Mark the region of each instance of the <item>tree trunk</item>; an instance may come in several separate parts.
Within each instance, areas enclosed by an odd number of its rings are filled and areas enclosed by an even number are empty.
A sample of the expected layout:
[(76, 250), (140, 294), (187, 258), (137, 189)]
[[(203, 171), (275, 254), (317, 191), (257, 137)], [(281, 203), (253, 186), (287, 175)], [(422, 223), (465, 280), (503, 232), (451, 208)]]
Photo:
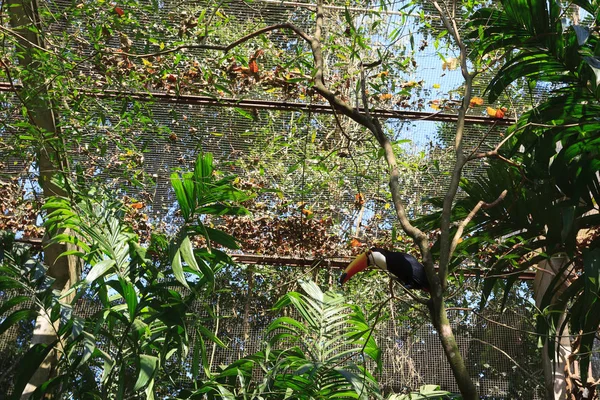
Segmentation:
[[(565, 375), (568, 359), (571, 353), (571, 345), (569, 337), (569, 332), (566, 326), (562, 329), (566, 316), (566, 308), (554, 311), (560, 313), (556, 327), (557, 333), (555, 337), (549, 337), (543, 347), (542, 352), (542, 363), (544, 375), (546, 398), (554, 400), (562, 400), (566, 398), (566, 382)], [(549, 286), (556, 275), (560, 273), (565, 264), (569, 261), (567, 255), (555, 255), (548, 260), (544, 260), (538, 264), (538, 268), (534, 282), (534, 297), (538, 308), (541, 306), (542, 300)], [(554, 293), (552, 299), (552, 304), (568, 286), (565, 279), (558, 287), (554, 288)], [(558, 350), (554, 356), (554, 363), (548, 352), (548, 341), (555, 341), (555, 346)]]
[(452, 328), (448, 319), (443, 299), (440, 298), (434, 301), (432, 296), (432, 301), (429, 305), (431, 315), (434, 327), (438, 332), (443, 349), (456, 381), (462, 396), (463, 400), (475, 400), (479, 399), (476, 388), (472, 380), (464, 362), (464, 358), (459, 351)]
[[(55, 195), (66, 196), (66, 192), (53, 183), (52, 179), (58, 174), (66, 171), (65, 164), (60, 162), (65, 147), (56, 124), (53, 104), (49, 98), (47, 88), (43, 86), (44, 79), (40, 79), (39, 72), (40, 65), (33, 56), (34, 52), (43, 51), (44, 44), (37, 32), (41, 32), (40, 17), (36, 0), (7, 0), (11, 26), (18, 35), (17, 40), (18, 61), (21, 68), (28, 71), (22, 79), (23, 89), (16, 92), (22, 104), (27, 110), (30, 123), (37, 129), (40, 142), (38, 150), (39, 183), (43, 190), (44, 199)], [(68, 250), (71, 246), (48, 243), (51, 238), (46, 234), (44, 240), (44, 262), (48, 268), (48, 275), (54, 278), (53, 288), (62, 291), (69, 289), (79, 278), (80, 268), (78, 261), (75, 256), (59, 257), (59, 255)], [(22, 395), (21, 399), (27, 399), (33, 391), (50, 377), (58, 362), (58, 350), (49, 353), (29, 382)], [(54, 342), (57, 338), (58, 322), (52, 323), (48, 317), (46, 310), (41, 310), (36, 322), (33, 334), (32, 345), (39, 343), (47, 344)]]

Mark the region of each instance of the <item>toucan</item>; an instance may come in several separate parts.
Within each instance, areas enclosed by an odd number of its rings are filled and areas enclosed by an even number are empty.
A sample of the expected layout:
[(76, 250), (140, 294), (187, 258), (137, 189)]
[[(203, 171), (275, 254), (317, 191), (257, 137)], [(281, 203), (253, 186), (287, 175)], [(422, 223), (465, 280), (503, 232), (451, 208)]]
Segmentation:
[(424, 267), (416, 258), (409, 254), (400, 252), (394, 252), (379, 248), (374, 247), (369, 250), (359, 255), (347, 267), (340, 277), (340, 283), (343, 284), (347, 281), (354, 275), (370, 266), (374, 266), (380, 269), (391, 273), (408, 289), (420, 289), (429, 292), (429, 284)]

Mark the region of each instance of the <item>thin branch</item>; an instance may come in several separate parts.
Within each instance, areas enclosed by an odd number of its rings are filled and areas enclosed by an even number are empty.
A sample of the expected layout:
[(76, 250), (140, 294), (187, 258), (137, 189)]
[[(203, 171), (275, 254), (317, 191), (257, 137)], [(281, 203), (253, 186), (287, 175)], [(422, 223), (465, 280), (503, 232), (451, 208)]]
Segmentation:
[(24, 98), (21, 96), (21, 92), (14, 85), (10, 70), (6, 62), (2, 62), (0, 59), (0, 64), (4, 70), (10, 85), (17, 98), (24, 108), (30, 121), (32, 125), (36, 126), (35, 119), (33, 114)]
[(470, 222), (477, 213), (481, 208), (487, 209), (495, 206), (501, 202), (507, 195), (508, 192), (505, 188), (501, 193), (496, 200), (491, 203), (487, 203), (481, 200), (480, 200), (467, 216), (458, 226), (457, 230), (452, 241), (450, 248), (449, 257), (451, 257), (454, 252), (459, 241), (463, 233), (464, 229)]
[(361, 61), (360, 66), (360, 79), (361, 95), (363, 104), (363, 108), (365, 113), (369, 119), (372, 119), (370, 112), (368, 101), (366, 86), (366, 82), (365, 71), (364, 73), (365, 66), (364, 66)]
[[(479, 146), (470, 154), (466, 161), (470, 161), (474, 159), (477, 159), (491, 157), (498, 157), (500, 148), (513, 136), (514, 136), (517, 131), (516, 129), (508, 135), (499, 143), (496, 146), (493, 150), (487, 152), (483, 152), (477, 153)], [(490, 131), (494, 126), (493, 124)]]
[[(425, 320), (430, 320), (430, 315), (421, 308), (423, 307), (415, 307), (414, 303), (411, 303), (405, 300), (400, 297), (396, 297), (393, 287), (394, 287), (394, 283), (398, 282), (398, 283), (406, 292), (411, 292), (403, 286), (394, 278), (390, 276), (389, 283), (390, 292), (393, 297), (408, 307), (408, 309), (413, 309), (417, 311), (425, 316)], [(409, 296), (419, 303), (424, 305), (428, 305), (428, 301), (424, 299), (418, 297), (414, 298), (412, 293), (409, 293)]]
[[(549, 335), (542, 333), (514, 327), (495, 320), (485, 316), (481, 313), (472, 308), (468, 307), (449, 307), (445, 310), (452, 311), (465, 311), (470, 312), (474, 314), (478, 317), (486, 321), (510, 330), (522, 333), (533, 336), (540, 337), (548, 338)], [(581, 335), (592, 334), (598, 332), (596, 330), (585, 333), (583, 333), (564, 335), (560, 335), (563, 337), (576, 338)]]
[(114, 50), (114, 54), (122, 55), (135, 58), (148, 58), (176, 52), (186, 49), (196, 49), (215, 50), (222, 51), (226, 53), (232, 49), (246, 42), (255, 37), (267, 32), (278, 30), (287, 29), (291, 30), (307, 42), (311, 42), (312, 38), (300, 28), (290, 23), (283, 23), (268, 26), (257, 30), (225, 46), (219, 45), (204, 44), (188, 45), (182, 45), (169, 49), (153, 53), (138, 54), (134, 53), (130, 53)]
[(29, 40), (20, 34), (9, 28), (0, 25), (0, 31), (3, 31), (9, 35), (15, 37), (21, 41), (25, 44), (43, 52), (53, 55), (63, 60), (67, 60), (65, 58), (54, 52), (35, 43)]
[(533, 377), (533, 374), (520, 365), (519, 363), (506, 352), (500, 348), (490, 343), (477, 338), (472, 337), (471, 340), (473, 340), (479, 342), (483, 344), (491, 347), (504, 355), (515, 365), (524, 372), (531, 377)]
[[(426, 305), (428, 304), (429, 300), (430, 299), (426, 299), (418, 297), (418, 296), (411, 292), (412, 291), (408, 289), (401, 284), (400, 285), (400, 286), (405, 293), (415, 301), (421, 304)], [(390, 277), (391, 280), (395, 279), (391, 277)]]
[(503, 140), (495, 149), (485, 152), (480, 153), (471, 155), (467, 161), (471, 161), (476, 159), (487, 158), (496, 158), (502, 161), (507, 164), (511, 165), (517, 168), (522, 178), (521, 182), (523, 183), (524, 181), (533, 182), (526, 175), (525, 171), (522, 165), (503, 156), (498, 152), (500, 147), (504, 142)]
[(466, 158), (465, 162), (466, 162), (470, 161), (472, 156), (476, 153), (486, 140), (491, 132), (495, 128), (497, 124), (497, 120), (496, 120), (484, 135), (478, 144), (473, 150), (470, 155)]
[(227, 0), (221, 0), (215, 7), (213, 11), (210, 16), (206, 22), (204, 32), (204, 37), (199, 40), (203, 41), (206, 40), (207, 36), (208, 38), (209, 27), (212, 23), (212, 21), (219, 10), (223, 4)]

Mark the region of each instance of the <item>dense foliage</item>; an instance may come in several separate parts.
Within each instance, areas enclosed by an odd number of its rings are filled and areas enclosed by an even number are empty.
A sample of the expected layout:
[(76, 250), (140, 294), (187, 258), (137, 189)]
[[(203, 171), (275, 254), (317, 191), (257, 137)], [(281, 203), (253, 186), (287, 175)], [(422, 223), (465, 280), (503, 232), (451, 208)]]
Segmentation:
[[(506, 281), (497, 279), (498, 274), (520, 272), (547, 260), (564, 259), (558, 271), (550, 272), (554, 277), (547, 290), (539, 294), (537, 327), (541, 342), (546, 343), (550, 360), (559, 361), (559, 343), (554, 339), (568, 325), (567, 331), (576, 337), (572, 344), (576, 357), (569, 358), (567, 376), (571, 380), (569, 397), (578, 398), (578, 391), (594, 390), (589, 365), (600, 320), (600, 304), (598, 300), (600, 264), (600, 196), (599, 163), (600, 127), (596, 116), (599, 110), (599, 45), (597, 32), (593, 28), (600, 15), (598, 5), (593, 2), (579, 1), (575, 3), (587, 12), (585, 19), (580, 22), (578, 12), (571, 15), (557, 2), (524, 2), (505, 0), (502, 9), (483, 8), (474, 13), (469, 24), (474, 47), (482, 55), (503, 54), (506, 60), (488, 86), (489, 101), (493, 102), (509, 85), (518, 86), (523, 96), (530, 90), (542, 88), (548, 91), (548, 98), (521, 115), (517, 123), (507, 130), (504, 146), (482, 154), (493, 158), (485, 176), (475, 180), (464, 180), (461, 186), (468, 196), (454, 205), (454, 217), (463, 220), (480, 201), (491, 203), (506, 189), (507, 194), (504, 202), (475, 216), (466, 231), (468, 235), (457, 247), (460, 255), (455, 264), (475, 253), (479, 255), (477, 262), (489, 272), (483, 288), (482, 307), (493, 290), (507, 293), (517, 280), (516, 275)], [(439, 213), (423, 218), (423, 223), (429, 224), (439, 218)], [(580, 361), (580, 376), (572, 364)]]
[[(39, 4), (1, 2), (0, 121), (1, 180), (0, 199), (2, 239), (0, 250), (0, 334), (19, 328), (28, 335), (46, 320), (51, 340), (28, 347), (22, 336), (11, 369), (13, 398), (18, 398), (36, 371), (50, 359), (51, 372), (34, 393), (34, 399), (52, 393), (75, 398), (383, 398), (376, 376), (383, 358), (374, 337), (379, 321), (390, 318), (415, 325), (432, 321), (464, 394), (477, 395), (447, 319), (446, 305), (469, 312), (501, 297), (503, 306), (529, 298), (529, 287), (516, 285), (518, 274), (558, 256), (568, 259), (538, 302), (537, 335), (551, 359), (558, 360), (556, 340), (565, 325), (574, 338), (571, 356), (582, 372), (572, 380), (577, 388), (594, 391), (587, 369), (600, 322), (599, 125), (600, 46), (597, 27), (600, 10), (596, 2), (575, 1), (587, 14), (580, 22), (561, 1), (506, 0), (492, 9), (487, 2), (432, 2), (440, 11), (416, 1), (387, 14), (392, 5), (382, 1), (377, 11), (360, 9), (372, 5), (355, 2), (339, 10), (321, 1), (280, 21), (246, 2), (244, 12), (226, 2), (186, 3), (179, 9), (165, 2)], [(428, 300), (415, 295), (401, 317), (386, 305), (399, 298), (372, 273), (346, 287), (350, 296), (331, 289), (336, 277), (314, 261), (311, 280), (297, 281), (296, 270), (267, 270), (261, 275), (235, 265), (225, 251), (251, 251), (260, 255), (335, 256), (354, 254), (371, 244), (414, 253), (419, 245), (424, 263), (442, 278)], [(218, 334), (223, 306), (249, 317), (254, 303), (274, 304), (270, 314), (252, 317), (266, 325), (263, 348), (215, 366), (213, 348), (229, 346)], [(437, 113), (409, 118), (437, 118), (440, 112), (458, 113), (456, 126), (436, 126), (439, 141), (408, 152), (403, 123), (385, 122), (383, 115), (429, 108)], [(427, 82), (414, 77), (421, 62), (432, 54), (439, 60), (442, 76), (463, 76), (464, 83)], [(72, 260), (81, 269), (59, 288), (49, 252), (60, 248), (60, 260)], [(446, 397), (450, 394), (428, 384), (414, 394), (395, 394), (391, 399)], [(43, 252), (34, 254), (14, 241), (15, 237), (46, 237)], [(433, 182), (435, 195), (451, 187), (445, 198), (426, 202), (420, 189), (423, 182)], [(463, 174), (463, 166), (486, 159), (486, 175)], [(241, 105), (246, 98), (275, 100), (261, 111)], [(465, 279), (465, 267), (474, 268), (485, 280), (482, 288)], [(459, 140), (466, 116), (492, 128), (476, 127)], [(269, 109), (291, 100), (308, 112)], [(541, 94), (531, 109), (513, 99)], [(424, 211), (431, 212), (417, 221), (418, 233), (405, 221)], [(477, 78), (487, 85), (487, 102), (473, 85)], [(89, 316), (74, 311), (83, 303), (98, 311)], [(498, 135), (508, 116), (516, 123)], [(235, 293), (236, 301), (221, 301), (225, 293)], [(205, 148), (218, 148), (218, 162)], [(398, 219), (416, 245), (399, 228)], [(239, 276), (254, 277), (240, 285)], [(234, 132), (239, 142), (227, 141)]]
[[(74, 242), (79, 250), (73, 254), (83, 260), (84, 278), (65, 293), (53, 291), (43, 264), (25, 255), (14, 254), (10, 240), (4, 250), (3, 273), (0, 290), (23, 294), (11, 298), (2, 305), (2, 312), (12, 312), (2, 322), (0, 330), (4, 332), (14, 324), (42, 313), (56, 327), (58, 340), (46, 345), (35, 345), (23, 356), (15, 373), (14, 395), (17, 399), (32, 375), (49, 352), (60, 348), (56, 375), (36, 392), (39, 398), (45, 393), (68, 394), (76, 398), (124, 398), (141, 391), (151, 398), (155, 395), (172, 396), (178, 388), (164, 383), (177, 381), (183, 362), (190, 354), (191, 336), (195, 337), (193, 372), (198, 377), (202, 360), (206, 360), (205, 340), (224, 345), (206, 326), (212, 311), (206, 300), (213, 294), (214, 272), (231, 261), (225, 254), (210, 247), (196, 248), (192, 243), (196, 236), (204, 236), (205, 242), (234, 247), (236, 242), (226, 234), (203, 225), (202, 216), (212, 213), (239, 213), (245, 210), (234, 204), (245, 197), (227, 179), (215, 180), (212, 171), (212, 155), (199, 156), (194, 172), (172, 175), (172, 181), (185, 222), (171, 236), (155, 235), (147, 247), (142, 247), (137, 236), (125, 220), (127, 206), (99, 192), (73, 193), (73, 199), (49, 198), (45, 207), (52, 209), (46, 220), (46, 230), (60, 232), (70, 228), (69, 234), (54, 234), (54, 242)], [(72, 311), (78, 302), (87, 303), (90, 308), (100, 308), (88, 318)], [(190, 307), (199, 302), (209, 309), (197, 314)]]

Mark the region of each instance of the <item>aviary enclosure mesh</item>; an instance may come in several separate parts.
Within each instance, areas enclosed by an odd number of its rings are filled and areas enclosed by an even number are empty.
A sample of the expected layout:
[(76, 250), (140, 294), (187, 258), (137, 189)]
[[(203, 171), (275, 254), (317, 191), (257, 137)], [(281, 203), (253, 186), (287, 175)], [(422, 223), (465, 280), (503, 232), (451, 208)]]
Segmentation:
[[(503, 313), (489, 310), (477, 315), (459, 310), (449, 312), (449, 316), (456, 334), (456, 339), (472, 378), (476, 382), (480, 395), (490, 399), (542, 399), (539, 355), (535, 352), (536, 336), (530, 334), (532, 315), (530, 307), (522, 304), (516, 304)], [(408, 389), (417, 389), (420, 385), (434, 383), (449, 391), (459, 392), (435, 331), (430, 324), (417, 320), (404, 320), (400, 318), (407, 310), (403, 304), (397, 303), (394, 307), (395, 318), (378, 325), (375, 335), (376, 340), (383, 352), (382, 371), (377, 375), (382, 391), (399, 393)], [(219, 303), (219, 326), (215, 327), (215, 321), (207, 316), (206, 327), (215, 331), (221, 340), (229, 345), (225, 348), (208, 345), (209, 361), (213, 372), (243, 357), (264, 349), (265, 329), (275, 316), (270, 309), (273, 303), (259, 299), (248, 296), (246, 274), (242, 274), (236, 281), (232, 281), (232, 293), (219, 294), (215, 301)], [(26, 344), (32, 328), (14, 326), (0, 337), (0, 365), (5, 374), (2, 378), (10, 376), (16, 359), (15, 353)], [(98, 304), (88, 299), (82, 299), (73, 312), (80, 317), (88, 317), (102, 310)], [(180, 381), (174, 386), (178, 389), (191, 388), (194, 382), (190, 381), (192, 349), (188, 360), (184, 360)], [(204, 312), (203, 304), (197, 304), (190, 311)], [(10, 390), (10, 382), (0, 380), (0, 387)], [(246, 317), (244, 311), (245, 302), (251, 303), (250, 311)], [(262, 378), (262, 372), (257, 369), (254, 376), (257, 381)], [(257, 266), (254, 272), (260, 273), (263, 268)], [(0, 300), (4, 299), (7, 293), (1, 293)], [(375, 365), (370, 362), (369, 367), (374, 371)], [(192, 344), (196, 340), (192, 333)]]
[[(247, 106), (219, 102), (209, 96), (199, 98), (170, 96), (168, 100), (157, 98), (145, 104), (147, 114), (164, 131), (140, 134), (132, 128), (130, 140), (143, 151), (142, 168), (153, 180), (142, 187), (131, 185), (130, 176), (123, 174), (118, 144), (108, 141), (99, 144), (94, 138), (109, 133), (111, 117), (133, 106), (130, 96), (99, 91), (88, 98), (90, 112), (104, 116), (104, 127), (89, 127), (89, 138), (73, 145), (74, 165), (86, 167), (91, 153), (103, 149), (87, 178), (107, 183), (119, 193), (145, 201), (147, 214), (153, 219), (174, 223), (174, 197), (169, 184), (169, 175), (175, 168), (190, 168), (198, 152), (213, 152), (219, 168), (238, 174), (244, 183), (280, 191), (291, 206), (275, 218), (303, 217), (301, 204), (309, 205), (314, 218), (333, 218), (340, 245), (316, 255), (331, 256), (351, 255), (355, 250), (347, 243), (356, 235), (365, 243), (389, 239), (394, 218), (387, 209), (385, 168), (380, 158), (361, 159), (361, 154), (376, 152), (371, 138), (354, 125), (344, 122), (342, 132), (325, 104), (305, 100), (285, 108), (284, 103), (298, 100), (249, 88), (242, 96)], [(520, 331), (533, 331), (531, 308), (521, 304), (500, 315), (489, 315), (497, 324), (472, 314), (454, 311), (451, 318), (457, 330), (457, 340), (481, 393), (492, 398), (540, 398), (531, 373), (541, 379), (539, 362), (532, 354), (535, 338)], [(455, 126), (453, 122), (434, 121), (416, 112), (410, 116), (386, 114), (382, 119), (394, 139), (405, 142), (401, 147), (400, 160), (407, 163), (403, 193), (414, 214), (427, 211), (426, 198), (443, 194), (446, 186), (448, 165), (452, 162), (451, 142)], [(435, 383), (453, 392), (457, 389), (435, 333), (429, 325), (416, 327), (406, 322), (389, 322), (377, 332), (378, 342), (384, 351), (384, 367), (380, 379), (384, 389), (398, 391), (425, 383)], [(268, 310), (272, 303), (256, 301), (247, 315), (232, 306), (248, 300), (246, 274), (241, 273), (230, 298), (223, 300), (232, 307), (222, 307), (219, 334), (230, 346), (226, 349), (215, 349), (213, 366), (225, 365), (260, 348), (263, 330), (271, 317)], [(378, 104), (382, 110), (435, 112), (428, 106), (433, 99), (456, 99), (461, 82), (459, 70), (446, 70), (431, 41), (425, 44), (426, 35), (416, 32), (412, 39), (423, 46), (416, 56), (418, 67), (407, 73), (406, 81), (424, 82), (419, 94), (408, 99), (408, 105)], [(226, 7), (225, 12), (247, 25), (291, 21), (311, 31), (311, 11), (298, 3), (263, 0), (250, 3), (232, 1)], [(0, 179), (7, 185), (16, 185), (33, 198), (39, 189), (34, 183), (35, 170), (30, 163), (13, 157), (14, 133), (0, 127)], [(493, 146), (502, 138), (503, 125), (492, 126), (481, 118), (480, 123), (467, 125), (467, 151), (485, 141), (484, 146)], [(0, 337), (0, 354), (9, 354), (25, 344), (22, 333), (12, 330)], [(0, 94), (3, 106), (1, 118), (7, 121), (18, 118), (19, 109), (6, 84)], [(391, 30), (397, 25), (399, 16), (393, 12), (374, 13), (356, 9), (348, 11), (356, 21), (380, 15)], [(265, 209), (255, 209), (253, 218), (260, 218), (262, 213), (275, 213), (282, 200), (270, 191), (259, 196)], [(181, 10), (199, 10), (198, 2), (163, 2), (163, 13), (178, 15)], [(271, 248), (272, 254), (288, 254), (300, 257), (313, 256), (300, 237), (294, 249)], [(327, 17), (334, 25), (343, 21), (344, 6), (331, 3)], [(476, 163), (466, 168), (465, 175), (472, 178), (485, 172), (485, 163)], [(96, 310), (94, 303), (80, 304), (78, 312), (88, 316)], [(287, 36), (275, 33), (269, 38), (286, 50)], [(355, 206), (357, 192), (366, 198), (365, 209), (360, 215)], [(344, 149), (346, 133), (364, 141)], [(511, 104), (513, 111), (527, 106), (527, 97), (522, 95), (519, 102)], [(71, 4), (57, 1), (48, 4), (56, 11)], [(73, 29), (73, 25), (59, 20), (54, 29)], [(474, 93), (482, 96), (485, 83), (482, 78)], [(336, 281), (337, 271), (327, 271), (329, 284)], [(277, 67), (268, 63), (260, 66), (266, 71)], [(402, 9), (403, 3), (391, 5), (389, 10)], [(470, 114), (482, 117), (481, 109), (475, 109)], [(208, 53), (193, 49), (200, 59)], [(336, 167), (328, 170), (328, 157), (332, 157), (331, 165)], [(275, 101), (265, 105), (254, 100)], [(82, 73), (92, 73), (82, 64)], [(439, 91), (432, 85), (441, 83)], [(396, 314), (404, 312), (399, 305)], [(177, 140), (168, 140), (173, 133)]]

